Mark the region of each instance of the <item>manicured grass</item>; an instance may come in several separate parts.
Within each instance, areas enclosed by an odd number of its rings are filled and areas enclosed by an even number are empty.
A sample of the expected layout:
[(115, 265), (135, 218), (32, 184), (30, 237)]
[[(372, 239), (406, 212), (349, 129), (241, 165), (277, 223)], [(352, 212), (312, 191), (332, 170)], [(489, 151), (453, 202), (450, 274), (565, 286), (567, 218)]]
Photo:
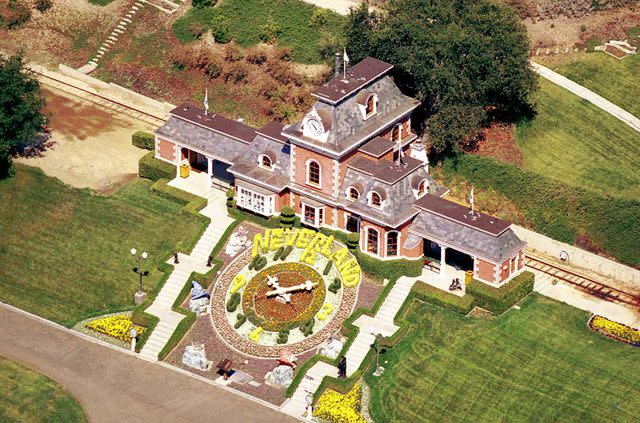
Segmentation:
[(100, 6), (105, 6), (109, 4), (115, 0), (88, 0), (89, 3)]
[(38, 422), (55, 423), (65, 423), (86, 422), (87, 418), (78, 402), (53, 381), (42, 375), (21, 366), (0, 356), (0, 422), (17, 422), (34, 423)]
[(593, 333), (587, 327), (588, 313), (533, 294), (521, 302), (522, 310), (509, 310), (500, 318), (477, 320), (419, 302), (409, 308), (407, 318), (413, 328), (403, 341), (383, 354), (384, 375), (379, 378), (368, 375), (367, 380), (372, 388), (371, 412), (376, 422), (415, 422), (419, 421), (460, 422), (549, 422), (637, 422), (637, 411), (640, 406), (640, 376), (636, 370), (640, 352), (637, 348), (619, 343)]
[(133, 306), (133, 293), (137, 290), (137, 276), (132, 270), (137, 264), (129, 252), (132, 247), (149, 252), (149, 257), (143, 264), (143, 269), (151, 273), (143, 279), (146, 291), (159, 282), (162, 275), (156, 268), (165, 255), (177, 248), (185, 249), (191, 245), (203, 224), (187, 214), (180, 214), (181, 205), (150, 193), (148, 181), (138, 180), (128, 184), (110, 197), (93, 196), (88, 190), (73, 189), (31, 167), (16, 165), (16, 176), (0, 182), (0, 233), (0, 300), (70, 327), (85, 317)]
[[(190, 31), (192, 23), (198, 23), (205, 28), (210, 27), (211, 23), (215, 16), (221, 16), (226, 19), (232, 37), (242, 46), (254, 45), (262, 42), (261, 38), (262, 28), (268, 24), (277, 26), (278, 32), (278, 45), (282, 47), (288, 47), (292, 49), (293, 60), (304, 63), (315, 63), (323, 61), (319, 50), (325, 37), (340, 37), (347, 18), (327, 10), (318, 8), (300, 0), (221, 0), (215, 8), (191, 8), (185, 16), (177, 20), (174, 25), (174, 34), (183, 42), (193, 41), (194, 37)], [(322, 9), (327, 22), (322, 25), (314, 25), (311, 21), (314, 13)]]
[(529, 122), (518, 125), (516, 132), (517, 143), (524, 156), (524, 165), (526, 169), (549, 176), (571, 185), (579, 186), (602, 193), (636, 199), (640, 197), (640, 167), (637, 162), (640, 155), (640, 134), (617, 119), (584, 100), (542, 78), (537, 96), (537, 116)]
[(571, 61), (560, 63), (549, 63), (552, 69), (577, 83), (586, 87), (638, 117), (640, 117), (640, 103), (637, 98), (640, 93), (640, 78), (638, 74), (640, 67), (640, 55), (631, 55), (621, 60), (616, 59), (602, 52), (594, 53), (581, 53), (571, 57)]

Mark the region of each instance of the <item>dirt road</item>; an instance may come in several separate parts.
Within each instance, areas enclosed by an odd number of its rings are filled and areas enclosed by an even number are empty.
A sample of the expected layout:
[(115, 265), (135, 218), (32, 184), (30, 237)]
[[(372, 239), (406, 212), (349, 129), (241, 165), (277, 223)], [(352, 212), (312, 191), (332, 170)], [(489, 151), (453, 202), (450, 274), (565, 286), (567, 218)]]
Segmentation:
[(104, 194), (111, 192), (124, 183), (137, 175), (138, 161), (146, 152), (131, 145), (131, 135), (138, 130), (152, 131), (156, 128), (148, 123), (93, 103), (70, 93), (48, 86), (43, 86), (43, 91), (47, 101), (47, 111), (52, 115), (49, 125), (52, 129), (51, 137), (56, 144), (40, 158), (21, 158), (16, 161), (29, 165), (40, 167), (46, 174), (60, 179), (67, 184), (80, 188), (88, 187)]

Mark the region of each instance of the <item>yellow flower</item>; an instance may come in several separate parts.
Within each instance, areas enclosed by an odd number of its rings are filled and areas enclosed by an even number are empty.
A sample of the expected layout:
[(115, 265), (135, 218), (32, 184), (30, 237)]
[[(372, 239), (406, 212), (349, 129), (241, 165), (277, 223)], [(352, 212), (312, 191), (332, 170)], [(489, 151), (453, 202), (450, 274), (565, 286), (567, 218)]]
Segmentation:
[(324, 392), (319, 399), (313, 411), (313, 415), (332, 423), (366, 423), (365, 418), (360, 414), (362, 395), (360, 384), (356, 384), (352, 390), (344, 395), (336, 391), (329, 389)]
[(96, 319), (85, 324), (85, 327), (94, 331), (129, 343), (131, 340), (130, 332), (132, 328), (136, 329), (138, 335), (144, 332), (145, 328), (133, 324), (129, 316), (122, 314)]
[(630, 343), (635, 344), (640, 344), (640, 331), (610, 320), (600, 316), (594, 316), (591, 322), (592, 328), (613, 336)]

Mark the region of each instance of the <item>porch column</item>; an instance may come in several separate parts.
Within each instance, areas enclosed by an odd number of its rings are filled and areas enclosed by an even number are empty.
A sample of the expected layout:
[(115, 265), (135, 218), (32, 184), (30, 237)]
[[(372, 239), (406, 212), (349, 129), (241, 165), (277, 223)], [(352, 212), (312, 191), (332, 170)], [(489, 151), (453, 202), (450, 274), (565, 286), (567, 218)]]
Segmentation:
[(208, 187), (211, 188), (213, 187), (212, 179), (213, 169), (213, 160), (209, 157), (207, 157), (207, 165), (208, 183)]
[(440, 245), (441, 252), (440, 265), (440, 275), (442, 278), (446, 277), (446, 273), (445, 269), (446, 265), (446, 247)]

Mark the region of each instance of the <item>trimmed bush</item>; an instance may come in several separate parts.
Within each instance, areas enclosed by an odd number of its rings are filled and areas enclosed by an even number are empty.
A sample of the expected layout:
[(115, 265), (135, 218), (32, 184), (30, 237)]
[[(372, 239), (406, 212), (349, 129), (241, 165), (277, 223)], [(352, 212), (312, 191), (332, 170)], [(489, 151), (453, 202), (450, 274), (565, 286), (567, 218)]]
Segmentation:
[(354, 251), (359, 247), (359, 233), (351, 233), (347, 235), (346, 244), (349, 249), (349, 250)]
[(229, 207), (233, 207), (234, 203), (235, 190), (232, 188), (230, 188), (230, 189), (226, 191), (226, 206)]
[(294, 209), (289, 206), (284, 206), (281, 208), (280, 215), (280, 222), (281, 226), (286, 227), (291, 227), (294, 225), (295, 221), (295, 213)]
[(388, 279), (395, 282), (400, 276), (405, 276), (416, 277), (421, 275), (424, 263), (422, 259), (414, 260), (403, 259), (395, 260), (380, 260), (356, 250), (354, 253), (363, 271), (364, 271), (380, 279)]
[(466, 286), (466, 292), (474, 296), (478, 306), (490, 311), (497, 315), (501, 314), (532, 292), (534, 283), (534, 274), (526, 270), (499, 288), (495, 288), (474, 279)]
[(177, 170), (176, 166), (158, 159), (154, 157), (155, 152), (151, 151), (141, 158), (139, 162), (139, 176), (154, 181), (161, 179), (166, 179), (170, 180), (176, 177)]
[(267, 258), (264, 256), (260, 256), (256, 261), (254, 265), (254, 269), (258, 271), (262, 270), (267, 264)]
[(307, 321), (303, 323), (300, 327), (301, 332), (307, 337), (313, 333), (313, 328), (315, 324), (315, 318), (312, 318)]
[(331, 260), (329, 260), (326, 265), (324, 269), (323, 274), (324, 276), (328, 275), (331, 270), (331, 269), (333, 266), (333, 261)]
[(239, 329), (246, 321), (247, 320), (246, 316), (241, 313), (238, 313), (237, 315), (237, 319), (234, 325), (235, 330), (236, 329)]
[(278, 344), (284, 344), (288, 341), (289, 331), (290, 330), (281, 330), (280, 332), (279, 330), (277, 341)]
[(474, 307), (475, 301), (474, 296), (468, 293), (462, 297), (456, 295), (442, 290), (420, 281), (418, 281), (412, 286), (411, 293), (414, 297), (426, 302), (432, 303), (440, 307), (462, 314), (467, 314)]
[(132, 144), (137, 147), (142, 149), (151, 150), (155, 150), (155, 138), (153, 134), (142, 131), (136, 131), (132, 136)]
[(287, 246), (284, 251), (281, 255), (280, 258), (280, 260), (284, 261), (289, 255), (292, 251), (293, 247), (291, 246)]
[(237, 292), (236, 292), (231, 295), (226, 305), (226, 308), (228, 312), (234, 312), (237, 308), (241, 301), (241, 297), (239, 293)]
[(276, 252), (273, 258), (273, 260), (274, 262), (278, 260), (284, 252), (285, 251), (285, 247), (280, 247)]
[(338, 292), (341, 287), (341, 282), (339, 278), (334, 278), (333, 282), (329, 285), (328, 290), (334, 294)]

